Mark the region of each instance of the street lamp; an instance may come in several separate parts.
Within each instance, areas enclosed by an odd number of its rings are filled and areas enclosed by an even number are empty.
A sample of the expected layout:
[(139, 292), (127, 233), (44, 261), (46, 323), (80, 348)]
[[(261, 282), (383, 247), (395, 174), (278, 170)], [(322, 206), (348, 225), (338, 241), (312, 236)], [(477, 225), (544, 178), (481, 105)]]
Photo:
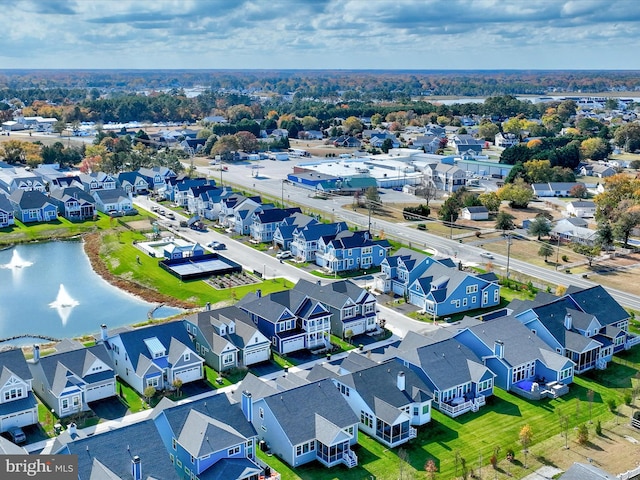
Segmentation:
[(511, 234), (510, 232), (507, 236), (507, 260), (506, 271), (506, 275), (507, 281), (509, 278), (509, 274), (510, 274), (509, 270), (510, 262), (510, 248), (512, 243), (511, 240)]
[(283, 209), (284, 207), (284, 186), (285, 180), (283, 179), (281, 183), (281, 203)]

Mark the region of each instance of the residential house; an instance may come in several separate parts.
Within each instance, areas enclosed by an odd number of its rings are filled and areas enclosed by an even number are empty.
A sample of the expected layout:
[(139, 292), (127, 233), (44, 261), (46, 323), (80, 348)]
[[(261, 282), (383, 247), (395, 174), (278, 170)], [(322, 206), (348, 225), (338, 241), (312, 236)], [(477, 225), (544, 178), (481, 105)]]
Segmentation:
[(177, 178), (177, 174), (167, 167), (154, 167), (150, 168), (144, 167), (138, 169), (138, 173), (146, 180), (152, 190), (157, 192), (166, 186), (169, 180)]
[(559, 220), (550, 232), (550, 238), (553, 242), (559, 240), (566, 243), (576, 243), (589, 246), (594, 246), (597, 242), (597, 231), (583, 226), (576, 225), (576, 223), (582, 223), (583, 225), (584, 220), (577, 218), (568, 218)]
[(32, 390), (32, 376), (21, 348), (16, 348), (0, 352), (0, 432), (5, 432), (14, 427), (24, 427), (38, 423), (38, 411), (37, 402)]
[(190, 198), (188, 206), (189, 211), (204, 218), (211, 220), (218, 221), (222, 219), (221, 215), (224, 200), (237, 194), (233, 192), (231, 188), (226, 187), (210, 189), (206, 187), (202, 187), (192, 190), (193, 200), (193, 205)]
[(92, 194), (99, 190), (114, 190), (117, 186), (117, 182), (116, 178), (103, 172), (93, 172), (91, 173), (82, 173), (78, 175), (82, 183), (84, 189), (87, 193)]
[(101, 326), (100, 342), (106, 346), (112, 358), (115, 370), (120, 378), (128, 383), (133, 389), (142, 395), (146, 387), (152, 386), (159, 390), (170, 389), (174, 388), (174, 383), (178, 378), (184, 384), (202, 379), (204, 375), (203, 359), (193, 350), (191, 339), (182, 321), (177, 321), (140, 328), (126, 330), (109, 336), (105, 325)]
[(489, 216), (489, 210), (484, 206), (471, 206), (462, 208), (461, 212), (461, 216), (463, 219), (476, 221), (483, 220), (488, 220)]
[(566, 212), (568, 216), (578, 217), (583, 218), (591, 218), (595, 216), (596, 208), (595, 202), (582, 200), (578, 201), (569, 202), (566, 207)]
[(385, 353), (387, 358), (399, 358), (410, 368), (420, 376), (433, 394), (433, 405), (448, 416), (456, 417), (470, 411), (478, 411), (486, 402), (486, 397), (492, 395), (495, 375), (490, 369), (483, 364), (482, 360), (467, 347), (454, 338), (445, 339), (440, 341), (428, 338), (413, 332), (409, 332), (397, 347), (389, 347)]
[(495, 136), (494, 143), (496, 147), (507, 148), (519, 144), (520, 140), (519, 136), (513, 133), (505, 132), (498, 132)]
[(46, 192), (46, 187), (45, 182), (41, 176), (22, 167), (8, 166), (6, 167), (0, 168), (0, 190), (10, 194), (18, 190), (29, 191), (36, 191), (44, 193)]
[(14, 209), (10, 201), (6, 195), (0, 192), (0, 228), (8, 227), (15, 224), (14, 213)]
[[(169, 452), (168, 458), (180, 474), (180, 478), (196, 478), (204, 480), (257, 480), (265, 477), (263, 468), (256, 459), (257, 435), (255, 428), (245, 417), (241, 408), (231, 402), (225, 394), (219, 394), (178, 406), (166, 398), (155, 408), (153, 420), (164, 446), (164, 452)], [(277, 476), (265, 478), (280, 478)]]
[(174, 453), (166, 450), (158, 430), (151, 419), (142, 421), (107, 430), (98, 434), (86, 435), (81, 430), (71, 427), (60, 434), (55, 440), (49, 453), (75, 455), (78, 460), (78, 471), (73, 473), (80, 480), (148, 480), (152, 479), (173, 480), (183, 480), (189, 478), (182, 469), (178, 470)]
[(205, 254), (204, 248), (197, 242), (193, 243), (180, 239), (176, 239), (165, 245), (163, 249), (163, 254), (165, 259), (175, 259), (195, 257), (201, 256)]
[(454, 192), (466, 185), (466, 175), (465, 171), (455, 165), (446, 163), (432, 163), (425, 165), (424, 172), (424, 180), (427, 184), (431, 183), (435, 185), (437, 189), (450, 192)]
[(117, 185), (122, 188), (126, 192), (134, 195), (143, 194), (147, 194), (150, 188), (149, 183), (146, 178), (136, 171), (129, 172), (122, 172), (118, 174), (117, 181)]
[(385, 132), (377, 132), (372, 134), (369, 142), (371, 147), (376, 148), (382, 148), (386, 140), (389, 140), (391, 143), (391, 148), (400, 148), (400, 142), (398, 138), (394, 134)]
[(333, 145), (337, 147), (356, 148), (360, 148), (362, 142), (355, 137), (348, 135), (341, 135), (333, 140)]
[(205, 195), (211, 191), (211, 199), (223, 193), (227, 189), (218, 187), (213, 182), (208, 184), (199, 186), (194, 186), (188, 189), (186, 196), (187, 203), (185, 209), (193, 214), (199, 215), (205, 218), (204, 216), (206, 212), (204, 208), (206, 201), (208, 205), (209, 196)]
[(292, 208), (275, 208), (259, 211), (255, 211), (252, 216), (252, 222), (250, 226), (250, 233), (251, 237), (254, 241), (262, 243), (273, 241), (273, 236), (278, 227), (284, 220), (286, 218), (296, 213), (301, 213), (301, 209), (297, 207)]
[(432, 396), (429, 386), (416, 373), (396, 360), (391, 360), (384, 363), (344, 375), (332, 377), (332, 380), (360, 421), (358, 428), (388, 447), (394, 448), (418, 436), (416, 427), (430, 423)]
[(95, 201), (93, 197), (82, 189), (78, 187), (74, 186), (75, 187), (57, 188), (52, 189), (50, 193), (50, 199), (53, 204), (57, 206), (58, 210), (62, 216), (72, 221), (79, 221), (93, 218), (96, 214), (96, 210)]
[(259, 331), (246, 312), (235, 306), (231, 306), (213, 310), (207, 310), (186, 316), (183, 321), (195, 347), (196, 352), (202, 356), (206, 364), (219, 372), (240, 366), (246, 367), (268, 361), (271, 357), (271, 341)]
[(547, 396), (556, 397), (569, 391), (567, 385), (573, 383), (574, 362), (558, 353), (544, 342), (541, 338), (534, 334), (513, 316), (504, 316), (482, 322), (477, 325), (466, 328), (454, 335), (457, 340), (473, 351), (496, 376), (494, 381), (495, 385), (507, 391), (512, 391), (530, 399), (539, 399)]
[(570, 287), (565, 295), (559, 298), (548, 294), (539, 294), (534, 301), (525, 301), (513, 300), (508, 307), (508, 311), (558, 353), (570, 359), (576, 364), (575, 371), (581, 373), (595, 368), (604, 369), (612, 358), (613, 354), (638, 343), (639, 338), (628, 333), (628, 325), (629, 315), (611, 296), (602, 286), (598, 285), (587, 289)]
[(455, 149), (455, 153), (459, 155), (468, 155), (475, 156), (481, 154), (486, 141), (480, 139), (476, 139), (472, 136), (467, 134), (454, 134), (449, 141), (449, 145)]
[(81, 343), (69, 340), (64, 340), (55, 345), (56, 353), (40, 357), (40, 345), (34, 345), (33, 359), (27, 363), (33, 377), (33, 390), (43, 403), (59, 417), (63, 417), (79, 413), (90, 409), (89, 403), (116, 395), (116, 376), (113, 363), (105, 346), (100, 344), (85, 348)]
[(571, 196), (571, 190), (579, 185), (585, 186), (580, 182), (549, 182), (547, 183), (535, 183), (531, 185), (534, 195), (538, 197), (567, 197)]
[(133, 210), (133, 203), (130, 195), (123, 189), (118, 187), (118, 188), (107, 190), (97, 190), (93, 192), (93, 197), (96, 203), (97, 210), (108, 214), (114, 212), (128, 212)]
[(559, 480), (617, 480), (621, 477), (610, 474), (604, 470), (590, 463), (579, 463), (575, 462), (569, 469), (558, 477)]
[(353, 270), (363, 270), (379, 266), (386, 257), (390, 248), (388, 240), (372, 240), (369, 230), (359, 231), (342, 230), (336, 234), (323, 236), (318, 240), (315, 260), (316, 264), (331, 273)]
[(263, 335), (272, 341), (272, 349), (280, 354), (284, 354), (306, 349), (318, 349), (325, 348), (329, 345), (331, 313), (322, 303), (297, 290), (293, 289), (288, 291), (275, 292), (263, 297), (260, 291), (246, 295), (237, 305), (250, 315), (252, 321)]
[(9, 201), (13, 207), (14, 217), (24, 223), (53, 221), (57, 219), (58, 215), (58, 208), (52, 202), (48, 196), (36, 190), (27, 191), (22, 189), (18, 189), (9, 195)]
[(215, 181), (204, 178), (183, 178), (183, 179), (175, 181), (165, 195), (169, 200), (182, 207), (188, 207), (188, 196), (192, 188), (208, 185), (208, 186), (215, 187)]
[(315, 218), (301, 213), (294, 213), (294, 214), (284, 219), (278, 226), (273, 234), (273, 244), (283, 250), (289, 250), (291, 243), (293, 240), (293, 234), (296, 229), (305, 227), (305, 226), (319, 223)]
[(591, 172), (591, 176), (602, 178), (606, 178), (614, 175), (617, 173), (616, 169), (608, 165), (594, 164)]
[(79, 176), (75, 175), (65, 175), (63, 176), (57, 176), (50, 181), (51, 190), (58, 188), (63, 189), (69, 187), (76, 187), (80, 188), (84, 191), (82, 182)]
[(219, 216), (219, 222), (223, 225), (230, 228), (237, 233), (242, 234), (248, 234), (251, 222), (253, 212), (265, 208), (273, 208), (273, 205), (270, 204), (263, 206), (259, 196), (247, 197), (238, 193), (234, 193), (222, 200), (221, 208)]
[(452, 261), (448, 262), (435, 260), (431, 260), (425, 269), (415, 281), (408, 286), (408, 302), (417, 306), (435, 317), (441, 317), (471, 310), (498, 306), (500, 302), (500, 287), (497, 276), (492, 273), (481, 275), (477, 275), (460, 270)]
[(293, 233), (293, 238), (291, 242), (291, 252), (296, 258), (302, 261), (315, 261), (316, 255), (318, 251), (318, 243), (323, 236), (330, 235), (335, 235), (341, 231), (348, 230), (347, 222), (340, 222), (336, 223), (324, 224), (322, 223), (308, 224), (303, 227), (297, 228)]
[(326, 467), (331, 467), (342, 464), (350, 468), (357, 465), (358, 459), (350, 447), (357, 443), (358, 426), (359, 420), (332, 381), (327, 379), (297, 387), (258, 399), (252, 399), (251, 392), (246, 392), (243, 401), (243, 410), (246, 416), (253, 424), (261, 440), (265, 441), (270, 451), (291, 466), (296, 467), (316, 460)]
[(441, 146), (442, 137), (438, 135), (420, 135), (411, 141), (411, 148), (422, 149), (426, 153), (433, 154), (442, 147)]
[(360, 287), (348, 279), (334, 282), (324, 285), (299, 279), (294, 289), (320, 302), (327, 308), (331, 315), (331, 333), (341, 338), (352, 337), (377, 330), (377, 298), (367, 290)]
[(382, 261), (380, 274), (376, 276), (375, 283), (375, 289), (384, 293), (392, 292), (397, 295), (408, 295), (409, 286), (420, 276), (431, 262), (436, 260), (426, 255), (407, 248), (400, 248), (393, 256), (387, 257)]

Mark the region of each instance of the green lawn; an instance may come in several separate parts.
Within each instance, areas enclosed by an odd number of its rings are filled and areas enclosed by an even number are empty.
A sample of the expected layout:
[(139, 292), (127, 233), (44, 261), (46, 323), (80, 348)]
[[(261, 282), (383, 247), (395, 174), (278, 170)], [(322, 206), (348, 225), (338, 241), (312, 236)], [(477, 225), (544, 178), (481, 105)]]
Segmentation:
[(110, 220), (108, 216), (100, 213), (95, 221), (91, 220), (87, 220), (82, 222), (72, 222), (62, 217), (50, 222), (42, 222), (25, 224), (16, 219), (14, 226), (0, 229), (0, 245), (5, 245), (38, 240), (47, 240), (70, 237), (97, 230), (106, 230), (110, 228)]
[[(500, 447), (499, 460), (503, 460), (508, 447), (516, 452), (516, 462), (510, 467), (516, 479), (526, 474), (521, 465), (523, 458), (522, 448), (518, 442), (519, 431), (527, 423), (532, 427), (534, 444), (561, 433), (559, 418), (563, 415), (569, 418), (569, 439), (575, 438), (574, 426), (599, 419), (604, 423), (614, 418), (607, 405), (608, 399), (614, 399), (620, 405), (624, 395), (640, 382), (634, 379), (640, 365), (640, 348), (624, 353), (611, 364), (607, 370), (594, 372), (576, 379), (568, 394), (558, 399), (548, 399), (538, 402), (529, 401), (498, 389), (485, 407), (476, 413), (468, 413), (454, 420), (436, 410), (432, 410), (432, 423), (418, 429), (418, 438), (402, 447), (408, 463), (403, 466), (403, 479), (425, 478), (424, 467), (427, 460), (434, 459), (439, 471), (436, 478), (449, 479), (456, 477), (456, 454), (464, 458), (469, 466), (476, 468), (480, 458), (486, 466), (496, 447)], [(284, 480), (303, 479), (323, 480), (336, 479), (359, 479), (396, 480), (399, 475), (400, 461), (398, 455), (399, 449), (388, 449), (360, 432), (358, 445), (354, 449), (359, 459), (359, 466), (351, 470), (342, 467), (327, 469), (316, 463), (298, 468), (294, 471), (273, 457), (260, 457), (281, 473)], [(536, 452), (536, 462), (544, 462), (544, 453)], [(593, 401), (589, 409), (588, 390), (594, 391)]]
[(134, 240), (140, 241), (146, 239), (143, 235), (130, 231), (119, 231), (105, 234), (101, 251), (101, 256), (111, 272), (117, 275), (144, 285), (163, 294), (199, 305), (204, 305), (207, 301), (213, 304), (224, 301), (239, 299), (250, 292), (255, 292), (258, 288), (265, 294), (285, 289), (285, 279), (270, 279), (260, 283), (228, 289), (219, 290), (200, 280), (182, 281), (172, 275), (158, 266), (158, 259), (150, 257), (132, 245)]
[(128, 408), (129, 413), (135, 413), (140, 411), (144, 409), (145, 405), (143, 401), (136, 391), (131, 387), (123, 381), (117, 380), (117, 392), (121, 397)]

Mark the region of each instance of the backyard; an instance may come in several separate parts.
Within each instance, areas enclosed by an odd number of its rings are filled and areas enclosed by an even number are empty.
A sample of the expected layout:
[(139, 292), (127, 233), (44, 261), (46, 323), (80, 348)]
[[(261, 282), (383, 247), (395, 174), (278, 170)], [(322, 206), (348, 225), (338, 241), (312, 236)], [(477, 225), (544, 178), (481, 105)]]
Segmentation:
[[(640, 363), (640, 350), (636, 349), (619, 356), (605, 371), (592, 373), (576, 379), (568, 394), (559, 398), (533, 402), (497, 389), (493, 398), (477, 413), (468, 413), (454, 420), (433, 409), (431, 423), (418, 429), (418, 438), (398, 449), (388, 449), (361, 433), (355, 450), (359, 460), (359, 466), (350, 470), (343, 466), (329, 470), (316, 463), (298, 468), (294, 471), (273, 457), (263, 457), (269, 464), (283, 475), (282, 479), (343, 480), (373, 478), (381, 480), (425, 478), (424, 465), (429, 459), (433, 459), (438, 469), (437, 479), (462, 478), (462, 458), (469, 474), (474, 470), (479, 475), (478, 466), (483, 465), (482, 478), (521, 478), (544, 465), (554, 465), (566, 470), (575, 459), (585, 462), (587, 457), (596, 459), (601, 467), (614, 473), (622, 472), (637, 466), (637, 445), (632, 441), (640, 439), (640, 431), (634, 431), (627, 425), (632, 406), (622, 405), (625, 400), (636, 401), (631, 395), (632, 389), (640, 386), (637, 376)], [(533, 444), (525, 461), (523, 449), (519, 442), (519, 431), (528, 423), (533, 433)], [(583, 445), (577, 444), (575, 428), (581, 424), (587, 425), (590, 441)], [(488, 462), (496, 450), (498, 463), (495, 471)], [(598, 420), (602, 423), (603, 436), (596, 436), (595, 427)], [(506, 460), (506, 452), (512, 448), (516, 458), (511, 462)], [(565, 438), (561, 434), (566, 430), (569, 449), (564, 449)], [(561, 426), (562, 416), (569, 420), (565, 430)], [(618, 405), (614, 414), (610, 409), (611, 401)], [(591, 401), (589, 391), (594, 391)]]

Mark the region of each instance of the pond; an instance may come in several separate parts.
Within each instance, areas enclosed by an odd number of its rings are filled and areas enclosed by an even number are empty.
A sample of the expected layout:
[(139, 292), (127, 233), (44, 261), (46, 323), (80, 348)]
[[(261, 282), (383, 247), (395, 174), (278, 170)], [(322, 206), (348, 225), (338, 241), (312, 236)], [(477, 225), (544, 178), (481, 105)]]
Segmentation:
[[(109, 329), (140, 322), (146, 320), (149, 313), (157, 306), (120, 290), (104, 280), (93, 271), (80, 241), (62, 241), (20, 245), (0, 252), (0, 340), (21, 335), (37, 335), (58, 338), (72, 337), (99, 332), (100, 324), (106, 324)], [(180, 313), (179, 308), (161, 307), (152, 313), (155, 318), (161, 318)], [(20, 339), (9, 342), (15, 345), (33, 344), (34, 339)]]

